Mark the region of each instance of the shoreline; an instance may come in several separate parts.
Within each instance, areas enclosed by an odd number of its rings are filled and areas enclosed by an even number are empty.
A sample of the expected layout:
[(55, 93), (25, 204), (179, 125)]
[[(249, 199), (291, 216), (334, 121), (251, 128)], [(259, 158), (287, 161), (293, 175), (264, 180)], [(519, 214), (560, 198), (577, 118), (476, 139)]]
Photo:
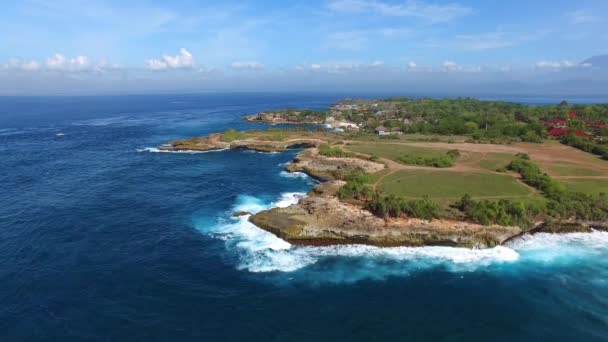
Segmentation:
[[(362, 199), (355, 197), (341, 200), (337, 193), (346, 182), (341, 181), (357, 171), (372, 175), (389, 167), (394, 161), (356, 153), (344, 152), (339, 146), (346, 146), (349, 137), (324, 131), (290, 130), (274, 130), (238, 132), (230, 129), (223, 133), (213, 133), (203, 137), (172, 141), (158, 148), (158, 152), (192, 153), (239, 149), (265, 153), (278, 153), (291, 149), (302, 149), (283, 170), (290, 173), (300, 172), (321, 183), (309, 189), (308, 196), (287, 207), (271, 208), (252, 215), (247, 220), (259, 228), (265, 230), (294, 245), (322, 246), (358, 244), (384, 247), (407, 246), (442, 246), (476, 248), (482, 249), (502, 245), (524, 235), (542, 233), (560, 233), (608, 231), (608, 223), (604, 222), (576, 220), (572, 218), (553, 221), (550, 216), (534, 223), (515, 223), (511, 226), (487, 223), (483, 225), (458, 213), (442, 213), (431, 216), (426, 220), (418, 218), (420, 214), (400, 214), (393, 217), (375, 215), (366, 208)], [(258, 113), (244, 118), (247, 122), (262, 122), (266, 124), (324, 124), (318, 120), (319, 112), (291, 110)], [(300, 121), (292, 121), (290, 115), (299, 115)], [(362, 198), (369, 202), (369, 194)]]

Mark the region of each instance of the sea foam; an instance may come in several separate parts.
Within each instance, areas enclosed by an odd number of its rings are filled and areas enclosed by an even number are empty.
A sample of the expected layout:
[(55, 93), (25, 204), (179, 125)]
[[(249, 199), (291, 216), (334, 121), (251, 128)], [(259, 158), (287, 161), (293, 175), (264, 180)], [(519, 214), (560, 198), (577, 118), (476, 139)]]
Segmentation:
[(154, 147), (148, 147), (144, 148), (135, 150), (138, 152), (157, 153), (167, 153), (188, 154), (200, 154), (205, 153), (218, 152), (227, 150), (227, 148), (223, 149), (218, 149), (205, 151), (191, 150), (162, 150), (158, 148)]
[[(257, 227), (249, 221), (249, 214), (236, 218), (220, 218), (213, 229), (200, 229), (214, 237), (224, 241), (228, 250), (236, 253), (239, 261), (236, 268), (253, 272), (291, 272), (311, 266), (329, 259), (338, 257), (344, 261), (332, 267), (323, 266), (321, 271), (315, 268), (312, 272), (327, 274), (326, 280), (341, 281), (355, 281), (366, 278), (374, 278), (407, 274), (414, 269), (426, 268), (438, 265), (447, 265), (450, 270), (459, 271), (468, 271), (498, 263), (518, 261), (519, 255), (513, 248), (501, 246), (489, 249), (478, 250), (465, 248), (439, 247), (400, 247), (384, 248), (362, 245), (310, 246), (304, 247), (294, 246), (272, 234)], [(231, 211), (241, 211), (253, 214), (275, 207), (287, 207), (298, 202), (306, 194), (296, 192), (282, 193), (277, 200), (271, 202), (263, 200), (254, 196), (240, 195)]]
[[(605, 255), (608, 251), (608, 232), (560, 234), (539, 234), (518, 238), (505, 245), (487, 249), (476, 249), (434, 246), (420, 247), (395, 247), (385, 248), (363, 245), (307, 246), (294, 246), (272, 234), (257, 227), (249, 221), (249, 215), (238, 217), (220, 218), (213, 227), (200, 230), (214, 237), (224, 241), (228, 252), (236, 254), (238, 260), (237, 269), (257, 273), (273, 272), (280, 274), (300, 270), (288, 279), (300, 278), (309, 281), (336, 282), (354, 282), (366, 279), (384, 279), (390, 276), (403, 276), (419, 270), (437, 267), (453, 272), (470, 272), (496, 265), (519, 263), (532, 263), (534, 268), (537, 263), (568, 263), (595, 255)], [(284, 208), (296, 203), (307, 195), (303, 193), (291, 192), (281, 194), (276, 200), (270, 201), (248, 195), (239, 195), (231, 211), (240, 211), (255, 214), (274, 207)]]

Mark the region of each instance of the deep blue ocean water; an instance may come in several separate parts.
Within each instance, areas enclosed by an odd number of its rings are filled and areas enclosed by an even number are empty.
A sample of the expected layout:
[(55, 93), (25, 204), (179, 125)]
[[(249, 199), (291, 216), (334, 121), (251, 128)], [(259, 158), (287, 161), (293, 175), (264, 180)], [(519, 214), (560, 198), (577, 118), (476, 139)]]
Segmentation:
[(439, 247), (384, 249), (360, 246), (320, 247), (294, 247), (240, 219), (229, 218), (235, 210), (259, 211), (272, 206), (286, 206), (314, 184), (305, 175), (283, 173), (282, 169), (297, 151), (275, 154), (229, 151), (205, 153), (159, 153), (153, 148), (168, 141), (233, 128), (241, 129), (264, 128), (241, 120), (243, 115), (270, 108), (298, 107), (323, 108), (344, 96), (301, 94), (221, 94), (106, 97), (44, 97), (0, 98), (0, 341), (182, 341), (313, 341), (426, 340), (431, 341), (608, 340), (608, 233), (544, 235), (517, 241), (509, 246), (480, 251)]

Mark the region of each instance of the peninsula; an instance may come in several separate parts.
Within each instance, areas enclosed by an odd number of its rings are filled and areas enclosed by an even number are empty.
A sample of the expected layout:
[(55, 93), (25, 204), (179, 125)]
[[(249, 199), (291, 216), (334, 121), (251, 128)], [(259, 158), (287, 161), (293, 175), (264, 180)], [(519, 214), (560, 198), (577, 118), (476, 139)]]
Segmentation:
[[(290, 127), (238, 132), (233, 130), (185, 140), (172, 141), (160, 148), (166, 150), (195, 150), (248, 149), (263, 152), (278, 152), (293, 148), (302, 149), (285, 169), (290, 172), (303, 172), (320, 181), (299, 203), (286, 208), (275, 208), (252, 215), (250, 222), (294, 244), (303, 245), (349, 244), (356, 243), (383, 246), (411, 246), (438, 245), (483, 248), (495, 246), (521, 234), (541, 232), (585, 232), (608, 229), (608, 164), (604, 150), (605, 121), (608, 117), (608, 106), (572, 106), (566, 103), (553, 106), (532, 107), (504, 102), (489, 102), (470, 99), (418, 99), (395, 98), (383, 100), (344, 100), (325, 110), (289, 110), (266, 112), (248, 116), (244, 120)], [(309, 125), (320, 125), (312, 130)]]

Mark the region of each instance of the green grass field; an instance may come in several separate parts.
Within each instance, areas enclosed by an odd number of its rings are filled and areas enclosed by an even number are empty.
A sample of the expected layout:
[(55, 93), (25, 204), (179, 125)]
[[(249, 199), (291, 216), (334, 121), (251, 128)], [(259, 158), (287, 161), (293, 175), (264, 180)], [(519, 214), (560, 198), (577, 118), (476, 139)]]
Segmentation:
[(603, 172), (597, 170), (582, 166), (572, 163), (561, 161), (545, 165), (546, 168), (549, 174), (555, 176), (600, 176), (604, 174)]
[(486, 153), (482, 158), (476, 165), (481, 168), (486, 170), (495, 171), (499, 169), (504, 168), (514, 159), (515, 159), (515, 155), (506, 153)]
[(564, 184), (571, 190), (585, 193), (590, 194), (608, 193), (608, 179), (570, 179), (566, 180), (559, 180)]
[(379, 157), (397, 161), (398, 158), (406, 154), (416, 157), (440, 157), (445, 156), (445, 153), (449, 150), (443, 149), (431, 149), (397, 144), (385, 143), (376, 143), (372, 144), (354, 144), (346, 146), (346, 149), (350, 151), (370, 155), (375, 155)]
[(385, 177), (378, 188), (385, 193), (411, 198), (419, 198), (426, 195), (436, 200), (457, 200), (467, 193), (475, 198), (507, 198), (526, 197), (536, 194), (533, 190), (508, 175), (485, 173), (462, 173), (439, 171), (400, 171), (392, 175)]

